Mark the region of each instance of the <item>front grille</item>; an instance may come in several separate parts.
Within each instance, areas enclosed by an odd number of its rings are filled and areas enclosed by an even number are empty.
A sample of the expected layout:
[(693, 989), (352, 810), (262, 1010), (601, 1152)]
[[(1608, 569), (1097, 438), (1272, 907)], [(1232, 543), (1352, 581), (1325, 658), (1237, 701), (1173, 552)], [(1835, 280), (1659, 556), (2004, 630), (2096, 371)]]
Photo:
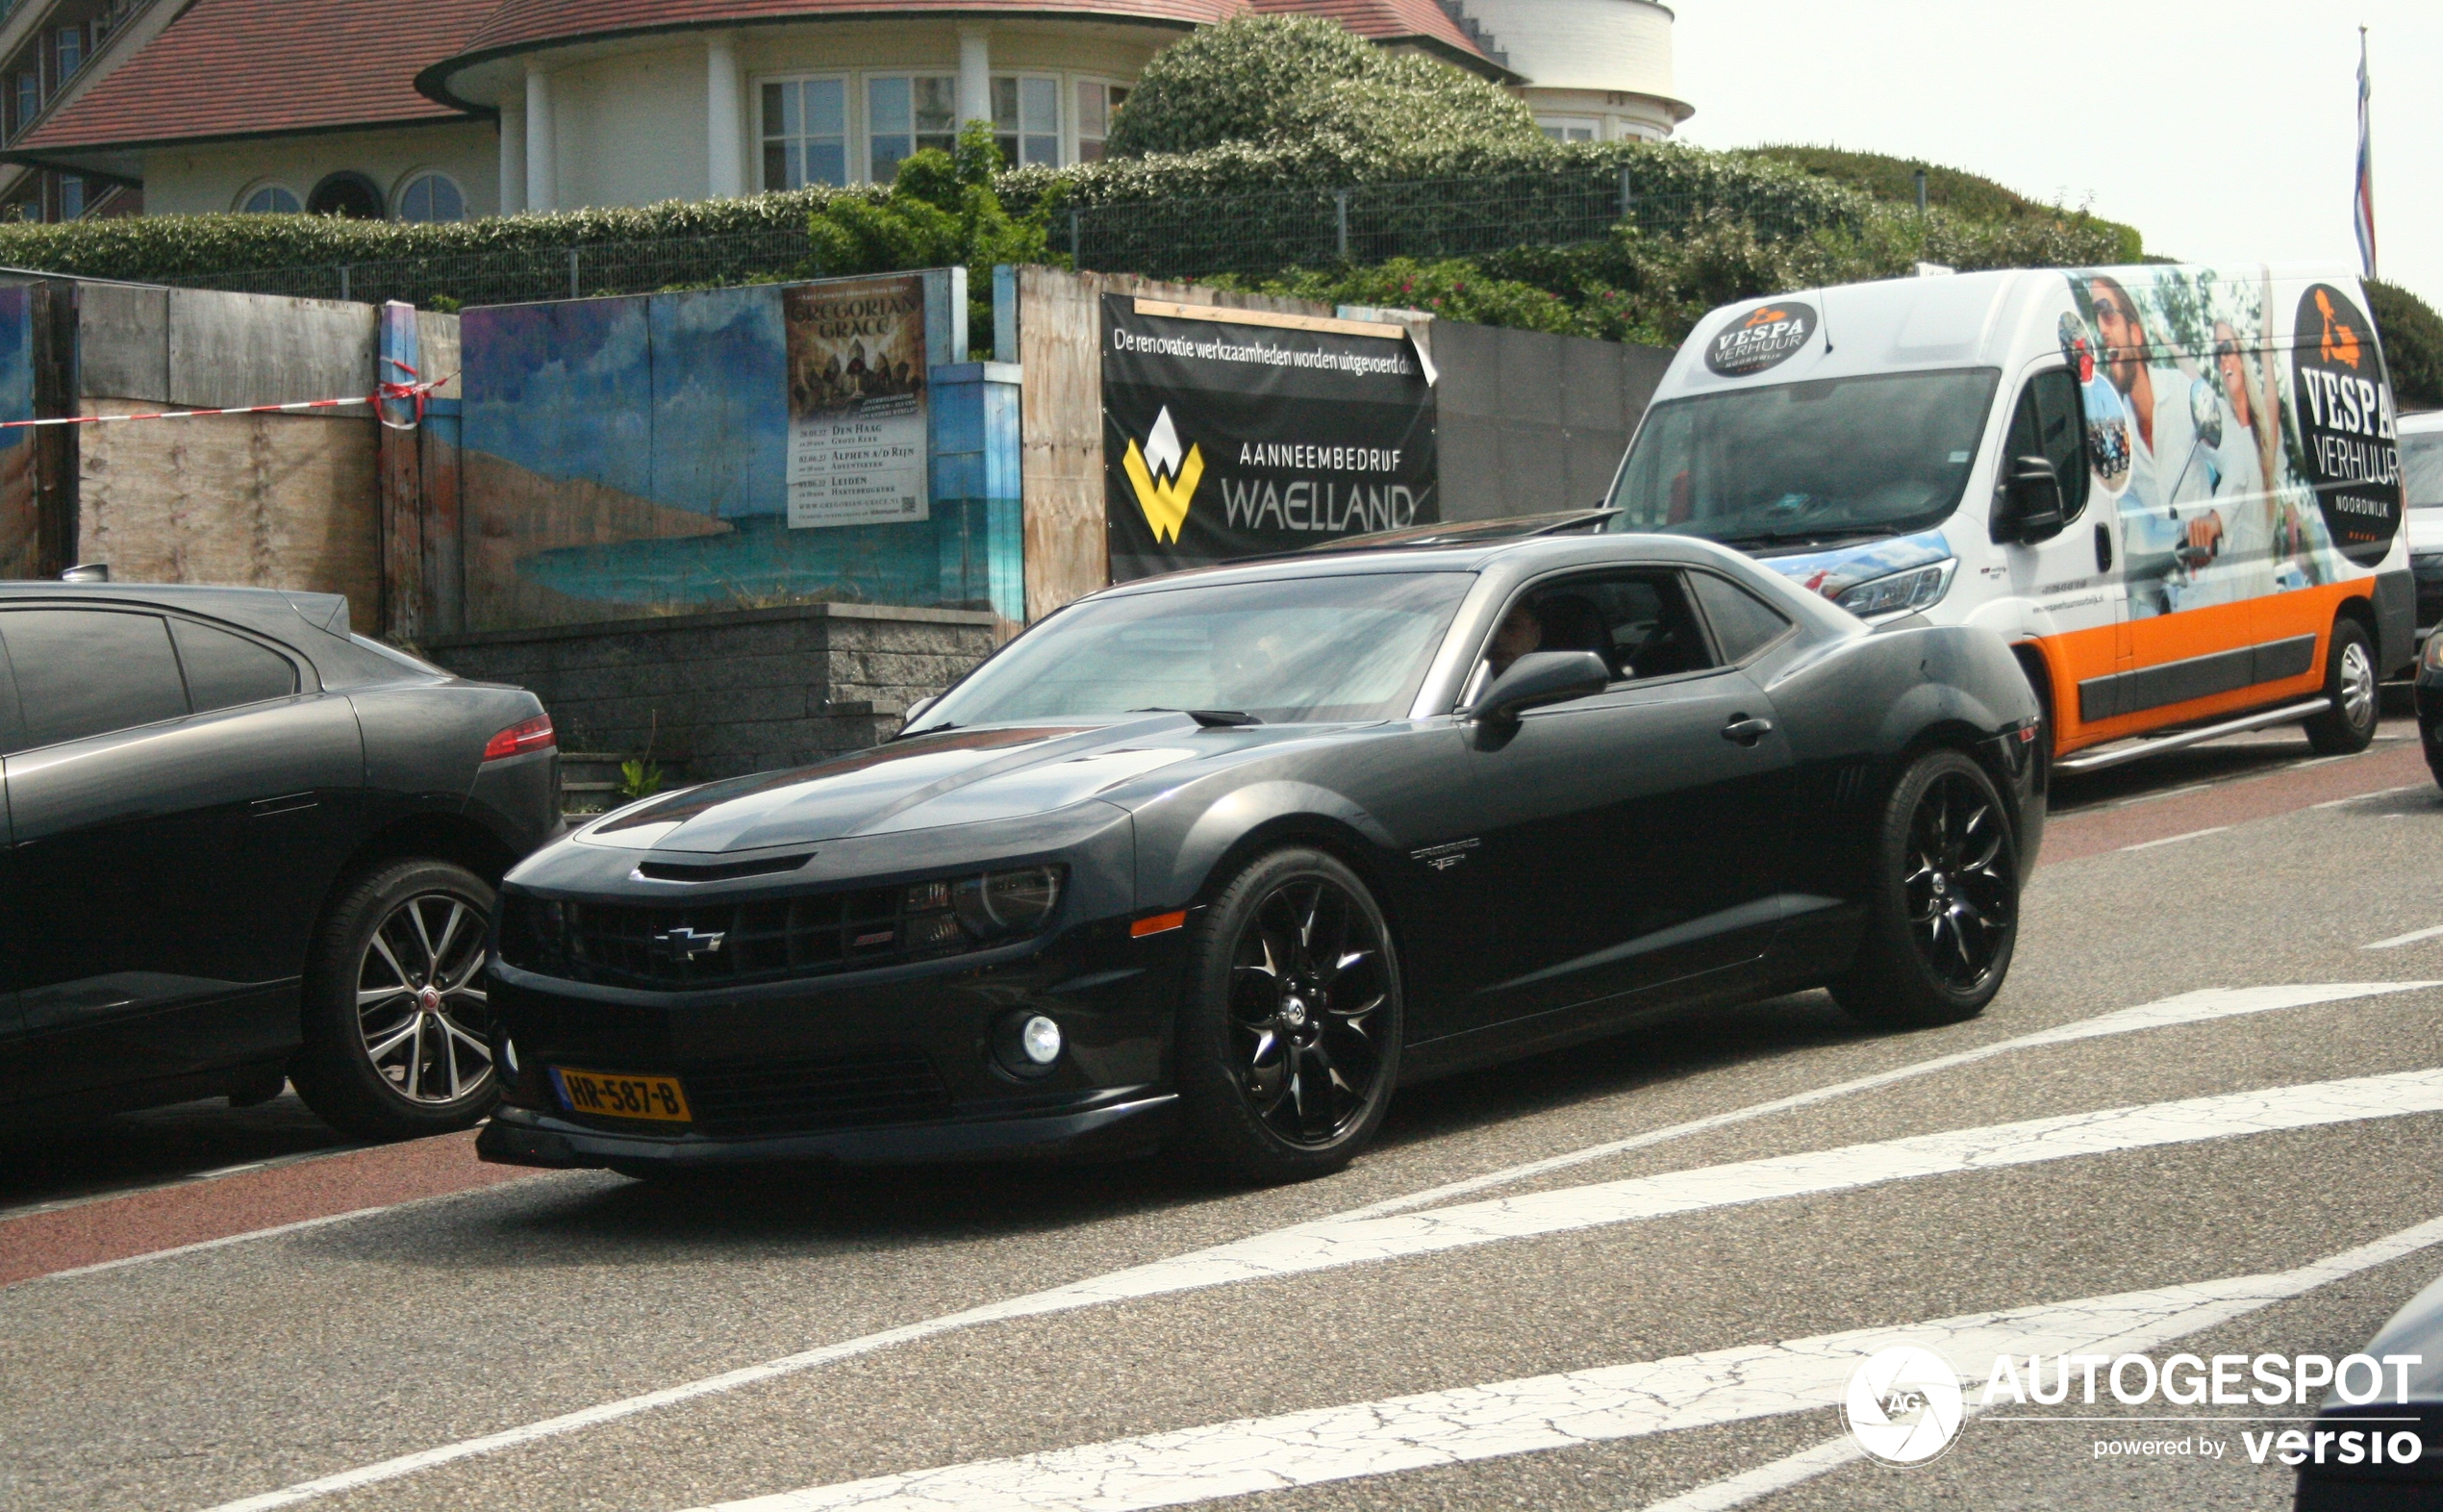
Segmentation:
[(2412, 564), (2415, 584), (2416, 624), (2420, 627), (2430, 627), (2443, 621), (2443, 554), (2431, 553), (2413, 557)]
[(755, 982), (864, 969), (947, 953), (940, 942), (912, 939), (908, 888), (893, 887), (722, 904), (641, 905), (592, 902), (557, 904), (558, 928), (547, 931), (537, 918), (544, 904), (514, 893), (503, 899), (501, 957), (513, 966), (576, 980), (610, 985), (684, 989)]
[(736, 1060), (680, 1073), (698, 1131), (712, 1135), (752, 1135), (810, 1131), (938, 1118), (950, 1110), (949, 1093), (930, 1061), (919, 1051), (899, 1046), (877, 1046), (816, 1058)]

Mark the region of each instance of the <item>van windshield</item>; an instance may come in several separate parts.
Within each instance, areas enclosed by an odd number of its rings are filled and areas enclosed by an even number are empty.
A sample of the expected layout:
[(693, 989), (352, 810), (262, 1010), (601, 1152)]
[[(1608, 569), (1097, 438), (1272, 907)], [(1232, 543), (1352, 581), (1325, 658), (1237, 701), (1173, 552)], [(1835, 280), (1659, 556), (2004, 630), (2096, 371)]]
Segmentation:
[(1616, 487), (1609, 531), (1690, 534), (1742, 548), (1826, 543), (1924, 530), (1951, 516), (1962, 496), (2000, 374), (1992, 368), (1973, 368), (1844, 377), (1720, 392), (1659, 404), (1646, 416)]

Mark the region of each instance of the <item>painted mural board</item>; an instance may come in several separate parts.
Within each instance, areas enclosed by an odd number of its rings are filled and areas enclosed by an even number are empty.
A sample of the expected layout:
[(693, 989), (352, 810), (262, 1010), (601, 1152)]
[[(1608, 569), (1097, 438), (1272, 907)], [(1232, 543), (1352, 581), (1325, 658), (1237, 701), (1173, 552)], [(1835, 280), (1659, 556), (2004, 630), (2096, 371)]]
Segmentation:
[(791, 529), (921, 521), (928, 518), (924, 276), (910, 274), (795, 286), (781, 291), (789, 389), (787, 518)]

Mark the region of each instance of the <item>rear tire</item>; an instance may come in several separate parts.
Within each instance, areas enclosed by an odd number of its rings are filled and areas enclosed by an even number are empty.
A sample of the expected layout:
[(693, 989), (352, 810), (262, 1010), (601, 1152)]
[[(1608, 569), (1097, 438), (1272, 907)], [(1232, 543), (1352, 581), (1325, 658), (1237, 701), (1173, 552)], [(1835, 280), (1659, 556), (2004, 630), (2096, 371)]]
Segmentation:
[(2365, 629), (2353, 618), (2337, 619), (2328, 644), (2325, 693), (2329, 709), (2305, 721), (2304, 726), (2313, 751), (2327, 755), (2355, 754), (2371, 746), (2380, 716), (2379, 679), (2375, 668), (2375, 655)]
[(1961, 1021), (1982, 1013), (2005, 978), (2015, 945), (2020, 897), (2016, 841), (2002, 795), (1981, 767), (1956, 750), (1941, 749), (1918, 757), (1891, 792), (1875, 833), (1866, 933), (1851, 970), (1830, 986), (1837, 1002), (1853, 1018), (1879, 1028), (1917, 1028)]
[(1385, 920), (1362, 881), (1345, 865), (1323, 852), (1299, 846), (1262, 855), (1239, 872), (1191, 924), (1185, 1000), (1178, 1026), (1177, 1071), (1187, 1155), (1234, 1180), (1270, 1184), (1307, 1179), (1341, 1170), (1371, 1141), (1387, 1110), (1397, 1079), (1403, 1026), (1399, 969)]
[(304, 980), (303, 1047), (289, 1073), (301, 1096), (315, 1113), (342, 1131), (372, 1141), (411, 1138), (468, 1128), (490, 1113), (500, 1094), (491, 1062), (484, 970), (494, 890), (470, 870), (444, 861), (412, 858), (381, 864), (343, 882), (317, 933)]

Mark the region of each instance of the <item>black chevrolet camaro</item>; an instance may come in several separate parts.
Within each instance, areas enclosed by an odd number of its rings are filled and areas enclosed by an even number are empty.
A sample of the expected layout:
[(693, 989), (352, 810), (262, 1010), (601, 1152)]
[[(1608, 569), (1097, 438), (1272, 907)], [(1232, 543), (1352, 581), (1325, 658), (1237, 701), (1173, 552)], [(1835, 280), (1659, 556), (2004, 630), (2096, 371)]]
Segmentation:
[(798, 769), (720, 781), (623, 809), (527, 860), (505, 882), (491, 980), (505, 1099), (478, 1145), (491, 1160), (655, 1174), (751, 1160), (901, 1160), (1171, 1144), (1242, 1176), (1278, 1180), (1335, 1169), (1369, 1141), (1398, 1084), (1613, 1032), (1640, 1015), (1826, 985), (1861, 1020), (1907, 1027), (1977, 1015), (2002, 982), (2043, 820), (2036, 700), (2001, 639), (1907, 618), (1873, 628), (1727, 550), (1689, 539), (1604, 535), (1306, 557), (1199, 570), (1117, 587), (1076, 602), (1017, 638), (880, 747)]

